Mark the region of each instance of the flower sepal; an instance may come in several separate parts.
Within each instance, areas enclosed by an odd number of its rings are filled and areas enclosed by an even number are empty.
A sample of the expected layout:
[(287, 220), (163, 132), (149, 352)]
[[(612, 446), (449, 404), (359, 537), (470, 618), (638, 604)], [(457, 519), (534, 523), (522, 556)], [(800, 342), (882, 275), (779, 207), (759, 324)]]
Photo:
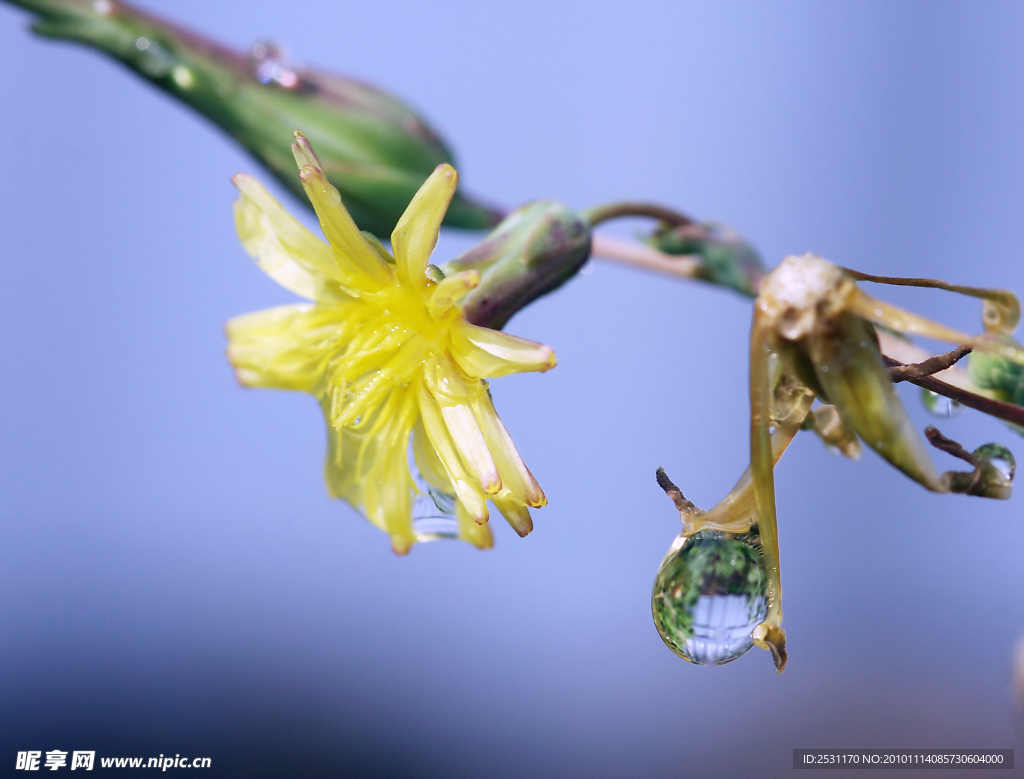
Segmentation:
[(465, 297), (462, 307), (467, 321), (486, 328), (501, 329), (516, 312), (534, 300), (556, 289), (578, 272), (590, 256), (591, 240), (589, 225), (573, 211), (556, 201), (536, 201), (520, 208), (510, 214), (477, 245), (442, 267), (445, 275), (473, 270), (480, 271), (480, 284)]

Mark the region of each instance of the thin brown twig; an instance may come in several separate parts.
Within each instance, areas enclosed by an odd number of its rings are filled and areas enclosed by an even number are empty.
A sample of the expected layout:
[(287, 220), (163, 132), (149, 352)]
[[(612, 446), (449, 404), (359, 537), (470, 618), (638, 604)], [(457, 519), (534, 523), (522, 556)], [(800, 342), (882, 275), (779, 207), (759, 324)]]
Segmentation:
[(928, 426), (925, 430), (925, 435), (932, 446), (951, 455), (967, 462), (976, 468), (979, 466), (980, 458), (965, 449), (957, 442), (942, 435), (940, 431), (933, 426)]
[(658, 484), (667, 494), (681, 514), (690, 514), (697, 510), (695, 505), (690, 501), (684, 497), (681, 491), (671, 480), (667, 475), (664, 469), (659, 467), (656, 472), (656, 477)]
[(927, 377), (951, 367), (972, 352), (972, 347), (961, 345), (946, 353), (932, 357), (918, 363), (908, 364), (888, 368), (890, 379), (894, 383)]
[[(969, 407), (1007, 422), (1024, 427), (1024, 407), (1001, 401), (992, 399), (973, 393), (939, 380), (931, 376), (920, 378), (914, 378), (908, 379), (911, 383), (955, 401), (964, 406)], [(883, 354), (883, 360), (888, 367), (903, 367), (904, 364)]]

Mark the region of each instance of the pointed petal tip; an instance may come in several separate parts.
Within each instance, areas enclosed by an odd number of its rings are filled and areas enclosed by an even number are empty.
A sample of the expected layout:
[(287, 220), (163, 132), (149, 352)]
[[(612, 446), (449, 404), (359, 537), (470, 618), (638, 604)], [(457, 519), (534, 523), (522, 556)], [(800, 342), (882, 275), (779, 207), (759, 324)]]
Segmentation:
[(548, 346), (544, 345), (540, 351), (542, 356), (543, 366), (540, 370), (540, 372), (545, 372), (557, 366), (557, 358), (552, 348)]
[(484, 532), (480, 532), (470, 535), (460, 535), (461, 539), (466, 541), (479, 550), (483, 551), (493, 548), (494, 544), (493, 535), (490, 533), (488, 524), (479, 527)]
[(416, 539), (400, 536), (391, 536), (391, 542), (392, 550), (396, 555), (403, 556), (408, 555)]
[(320, 168), (322, 165), (312, 146), (304, 135), (300, 131), (296, 131), (293, 135), (296, 141), (291, 144), (291, 148), (296, 164), (301, 168), (306, 165)]
[[(248, 388), (255, 386), (259, 375), (257, 372), (244, 368), (235, 368), (234, 373), (235, 378), (239, 385)], [(231, 360), (231, 355), (229, 350), (228, 359)]]
[(458, 178), (458, 173), (450, 163), (441, 163), (435, 170), (434, 172), (447, 178), (454, 178), (457, 184)]
[(532, 520), (528, 515), (528, 523), (513, 525), (513, 528), (518, 535), (525, 538), (527, 536), (533, 531), (534, 527)]
[(520, 537), (525, 537), (530, 534), (534, 527), (532, 517), (528, 509), (524, 505), (513, 499), (512, 500), (499, 498), (494, 500), (496, 506), (509, 524)]
[(502, 480), (495, 469), (495, 473), (489, 477), (486, 481), (482, 481), (481, 486), (484, 493), (488, 495), (496, 495), (502, 490), (503, 486)]

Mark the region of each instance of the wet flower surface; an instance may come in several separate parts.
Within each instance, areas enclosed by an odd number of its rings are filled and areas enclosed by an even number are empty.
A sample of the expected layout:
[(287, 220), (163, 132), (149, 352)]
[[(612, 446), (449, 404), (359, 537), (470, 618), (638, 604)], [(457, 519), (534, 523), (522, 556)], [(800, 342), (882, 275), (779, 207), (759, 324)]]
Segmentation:
[(320, 240), (298, 222), (252, 178), (241, 173), (233, 179), (242, 194), (235, 206), (236, 225), (243, 245), (265, 272), (289, 290), (314, 302), (272, 308), (230, 320), (228, 355), (242, 384), (304, 391), (319, 399), (328, 427), (329, 447), (325, 470), (330, 493), (349, 502), (391, 537), (394, 551), (406, 553), (414, 542), (435, 536), (415, 528), (413, 506), (424, 482), (435, 497), (453, 496), (459, 536), (482, 548), (492, 545), (487, 500), (493, 503), (521, 536), (533, 529), (528, 508), (546, 505), (544, 493), (522, 460), (492, 404), (486, 380), (518, 372), (548, 370), (556, 361), (550, 347), (466, 322), (459, 303), (481, 281), (477, 270), (446, 276), (428, 262), (448, 205), (456, 190), (458, 175), (450, 165), (440, 165), (416, 194), (391, 235), (392, 255), (375, 238), (358, 230), (305, 138), (297, 132), (293, 148), (303, 186), (315, 209), (327, 242)]

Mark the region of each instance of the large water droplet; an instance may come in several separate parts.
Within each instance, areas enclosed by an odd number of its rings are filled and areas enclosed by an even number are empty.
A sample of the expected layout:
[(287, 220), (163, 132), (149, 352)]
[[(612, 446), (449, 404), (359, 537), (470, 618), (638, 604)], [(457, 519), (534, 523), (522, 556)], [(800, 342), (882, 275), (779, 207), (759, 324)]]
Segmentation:
[(946, 397), (926, 389), (922, 389), (922, 402), (926, 410), (934, 416), (941, 418), (952, 418), (958, 416), (964, 410), (964, 406), (957, 402)]
[(767, 574), (761, 557), (759, 536), (754, 528), (748, 534), (738, 535), (705, 531), (693, 535), (663, 561), (656, 576), (652, 596), (652, 610), (656, 627), (663, 640), (676, 654), (695, 664), (724, 664), (741, 656), (753, 646), (751, 631), (765, 618), (767, 611)]
[(1011, 451), (1002, 445), (995, 443), (988, 443), (976, 449), (973, 454), (979, 457), (986, 459), (992, 466), (998, 470), (1004, 479), (1008, 482), (1012, 482), (1015, 474), (1015, 458)]

